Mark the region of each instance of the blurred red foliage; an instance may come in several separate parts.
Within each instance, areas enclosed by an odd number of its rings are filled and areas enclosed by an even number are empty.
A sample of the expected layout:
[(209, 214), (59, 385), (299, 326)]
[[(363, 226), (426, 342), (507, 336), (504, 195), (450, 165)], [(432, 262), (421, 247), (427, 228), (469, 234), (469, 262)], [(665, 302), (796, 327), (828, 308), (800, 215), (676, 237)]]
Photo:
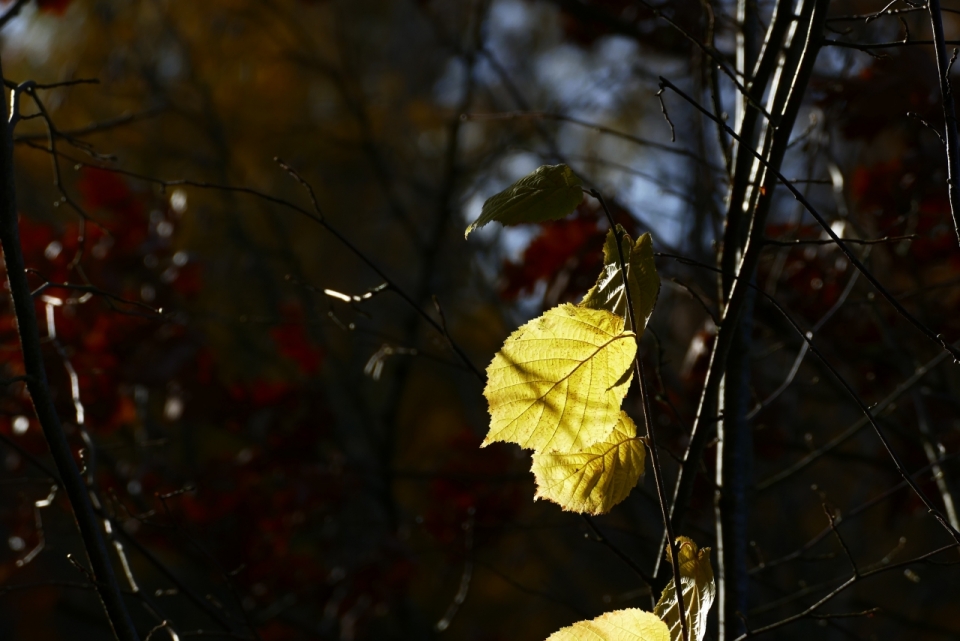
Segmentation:
[[(85, 447), (76, 420), (67, 363), (76, 370), (86, 429), (98, 444), (124, 444), (99, 452), (96, 474), (99, 489), (129, 531), (153, 548), (169, 551), (205, 549), (202, 560), (213, 582), (224, 582), (223, 574), (241, 568), (230, 579), (251, 607), (266, 608), (282, 594), (310, 594), (338, 624), (346, 612), (357, 627), (404, 595), (418, 566), (400, 540), (388, 532), (369, 545), (361, 559), (339, 561), (329, 550), (350, 547), (355, 534), (342, 519), (343, 509), (363, 494), (367, 483), (361, 470), (352, 469), (338, 446), (334, 419), (316, 379), (324, 365), (324, 351), (308, 336), (305, 311), (295, 303), (281, 304), (280, 320), (263, 331), (274, 342), (277, 365), (270, 373), (240, 377), (184, 312), (161, 314), (155, 310), (189, 310), (202, 291), (202, 261), (175, 247), (179, 217), (162, 196), (135, 189), (125, 178), (109, 171), (84, 168), (78, 177), (79, 204), (90, 218), (85, 224), (41, 222), (21, 217), (22, 243), (34, 288), (45, 287), (35, 300), (41, 334), (51, 334), (44, 351), (52, 389), (75, 452)], [(450, 445), (451, 457), (430, 486), (433, 499), (424, 527), (458, 559), (464, 552), (462, 522), (475, 517), (479, 537), (488, 537), (520, 507), (517, 483), (497, 478), (507, 466), (502, 449), (479, 449), (479, 438), (465, 429)], [(47, 449), (21, 383), (0, 399), (0, 431), (33, 455), (44, 457)], [(21, 494), (21, 500), (0, 510), (1, 523), (25, 542), (27, 552), (40, 541), (32, 502), (40, 497)], [(15, 321), (9, 302), (0, 311), (0, 346), (6, 353), (4, 377), (23, 374)], [(259, 631), (263, 639), (303, 638), (295, 626), (274, 621)], [(593, 220), (576, 223), (591, 233), (575, 237), (571, 246), (603, 239)], [(10, 458), (0, 477), (22, 476), (28, 462)], [(0, 562), (11, 567), (25, 552), (7, 552)]]
[[(546, 283), (544, 307), (577, 299), (594, 285), (603, 263), (602, 249), (608, 230), (606, 220), (595, 204), (585, 202), (579, 206), (573, 215), (560, 221), (541, 224), (539, 233), (533, 238), (518, 261), (505, 261), (502, 270), (501, 296), (506, 300), (514, 300), (520, 296), (532, 294), (539, 283)], [(627, 210), (614, 201), (609, 206), (616, 222), (621, 225), (633, 236), (637, 236), (637, 223)]]
[(38, 7), (41, 11), (51, 13), (55, 15), (62, 15), (67, 9), (72, 2), (72, 0), (37, 0)]
[[(179, 215), (155, 195), (134, 190), (124, 177), (105, 170), (83, 169), (77, 180), (80, 204), (90, 219), (85, 223), (43, 223), (21, 217), (21, 239), (34, 287), (45, 287), (35, 301), (41, 333), (50, 335), (44, 355), (57, 405), (76, 450), (85, 447), (78, 431), (67, 366), (76, 369), (86, 428), (97, 442), (143, 443), (153, 438), (177, 441), (197, 459), (177, 469), (147, 455), (101, 454), (96, 476), (102, 493), (125, 506), (119, 513), (157, 512), (142, 522), (127, 518), (127, 524), (153, 545), (170, 547), (169, 526), (213, 550), (211, 568), (246, 566), (234, 580), (243, 591), (260, 595), (267, 603), (278, 590), (303, 590), (325, 584), (331, 569), (314, 539), (340, 504), (351, 482), (329, 433), (332, 420), (323, 397), (308, 383), (323, 364), (323, 353), (305, 334), (303, 311), (291, 304), (283, 309), (283, 322), (269, 330), (281, 357), (295, 364), (295, 378), (237, 380), (222, 367), (218, 353), (179, 314), (162, 315), (150, 308), (182, 309), (202, 291), (202, 266), (173, 245)], [(33, 414), (21, 383), (0, 400), (0, 430), (31, 454), (45, 456), (46, 447), (35, 420), (15, 419)], [(15, 321), (9, 301), (0, 312), (0, 345), (6, 354), (4, 373), (8, 378), (23, 374)], [(0, 516), (9, 531), (19, 533), (29, 550), (38, 540), (31, 499), (3, 509)], [(9, 459), (3, 474), (13, 477), (24, 472), (26, 461)], [(263, 638), (286, 638), (275, 625)], [(389, 589), (402, 590), (402, 571)], [(173, 496), (162, 501), (153, 495), (172, 492)]]
[[(659, 19), (651, 9), (630, 0), (566, 0), (558, 2), (562, 11), (562, 26), (567, 39), (581, 46), (592, 46), (598, 39), (611, 35), (642, 36), (645, 47), (675, 54), (683, 54), (691, 49), (691, 43), (678, 30), (657, 28)], [(699, 39), (702, 26), (699, 17), (700, 4), (692, 0), (681, 0), (670, 3), (668, 11), (670, 16), (685, 32)]]
[[(438, 471), (430, 486), (430, 509), (425, 516), (425, 528), (458, 559), (466, 552), (463, 545), (464, 529), (471, 522), (476, 532), (475, 539), (484, 544), (498, 532), (496, 526), (507, 521), (519, 511), (522, 501), (528, 500), (529, 494), (508, 471), (513, 468), (504, 448), (480, 448), (481, 439), (465, 425), (449, 442), (444, 451), (450, 452), (446, 462)], [(525, 486), (529, 481), (529, 474), (524, 470), (521, 478)]]

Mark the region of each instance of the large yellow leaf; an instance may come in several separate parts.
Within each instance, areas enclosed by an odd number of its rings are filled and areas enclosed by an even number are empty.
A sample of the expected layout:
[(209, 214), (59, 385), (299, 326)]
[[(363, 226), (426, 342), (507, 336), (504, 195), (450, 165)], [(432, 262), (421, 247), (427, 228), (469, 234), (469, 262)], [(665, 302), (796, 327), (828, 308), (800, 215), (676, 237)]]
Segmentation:
[(497, 221), (504, 225), (540, 222), (559, 219), (571, 214), (583, 199), (582, 182), (567, 165), (560, 164), (551, 166), (542, 166), (530, 174), (522, 178), (503, 191), (491, 197), (484, 203), (479, 218), (466, 229), (465, 236), (492, 221)]
[(589, 621), (582, 621), (561, 629), (550, 636), (546, 641), (670, 641), (670, 634), (666, 625), (654, 614), (635, 608), (609, 612)]
[(577, 451), (593, 445), (610, 434), (618, 420), (621, 404), (632, 376), (631, 368), (636, 350), (635, 334), (624, 331), (624, 319), (606, 311), (581, 308), (570, 303), (552, 309), (521, 327), (507, 339), (487, 370), (488, 380), (484, 393), (489, 403), (491, 426), (483, 446), (496, 441), (508, 441), (539, 451)]
[[(713, 571), (709, 556), (710, 548), (699, 549), (691, 539), (682, 536), (677, 538), (679, 563), (686, 619), (691, 641), (700, 641), (705, 637), (707, 626), (707, 617), (716, 595)], [(653, 612), (660, 617), (669, 627), (672, 641), (680, 641), (682, 637), (678, 604), (674, 580), (670, 579)], [(671, 559), (670, 551), (666, 550), (667, 560)]]
[[(642, 334), (656, 302), (660, 288), (660, 280), (655, 266), (651, 236), (648, 232), (640, 236), (635, 244), (618, 224), (617, 229), (622, 233), (621, 246), (624, 262), (627, 268), (630, 293), (638, 326), (637, 334)], [(594, 287), (589, 290), (580, 304), (584, 307), (606, 310), (627, 318), (626, 328), (632, 329), (627, 311), (627, 303), (616, 245), (616, 237), (613, 229), (608, 232), (604, 248), (604, 267)]]
[(635, 486), (644, 469), (645, 449), (642, 442), (636, 435), (636, 426), (628, 415), (621, 411), (619, 420), (611, 433), (601, 441), (579, 452), (544, 452), (533, 454), (532, 468), (538, 487), (536, 498), (546, 498), (559, 504), (566, 510), (591, 514), (607, 513), (612, 507), (626, 498)]

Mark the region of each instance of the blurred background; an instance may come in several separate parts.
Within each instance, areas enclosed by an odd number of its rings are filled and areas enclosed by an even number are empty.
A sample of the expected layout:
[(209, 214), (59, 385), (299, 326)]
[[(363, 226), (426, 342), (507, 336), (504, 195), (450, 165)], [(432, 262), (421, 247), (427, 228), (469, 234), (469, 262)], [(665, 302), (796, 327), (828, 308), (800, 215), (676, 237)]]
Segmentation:
[[(130, 609), (142, 635), (163, 638), (538, 640), (565, 625), (621, 607), (650, 608), (657, 595), (624, 558), (651, 575), (663, 529), (651, 475), (611, 514), (588, 521), (534, 498), (529, 453), (506, 443), (479, 449), (489, 421), (480, 382), (403, 295), (436, 320), (481, 370), (514, 328), (560, 302), (578, 301), (599, 273), (606, 223), (591, 198), (560, 223), (463, 233), (488, 197), (542, 164), (565, 163), (603, 195), (631, 234), (652, 231), (663, 287), (643, 345), (668, 483), (675, 477), (701, 393), (717, 311), (716, 251), (728, 182), (724, 134), (673, 94), (656, 97), (661, 74), (721, 113), (733, 109), (734, 87), (696, 43), (733, 51), (736, 2), (677, 0), (659, 8), (630, 0), (143, 0), (35, 0), (0, 3), (0, 12), (16, 10), (0, 31), (0, 61), (8, 82), (99, 81), (37, 90), (42, 106), (24, 98), (14, 147), (21, 232), (58, 410), (124, 550)], [(803, 611), (850, 575), (850, 566), (824, 513), (824, 504), (843, 516), (839, 530), (863, 570), (906, 560), (951, 542), (900, 477), (857, 408), (773, 306), (757, 301), (750, 349), (752, 428), (749, 625), (754, 628)], [(934, 59), (926, 47), (823, 47), (783, 170), (846, 238), (896, 238), (858, 248), (861, 258), (911, 312), (949, 340), (960, 338), (960, 255), (949, 219), (943, 150), (932, 125), (942, 123)], [(883, 302), (831, 244), (812, 220), (785, 190), (775, 200), (765, 249), (756, 283), (782, 303), (881, 418), (900, 456), (947, 514), (960, 482), (958, 368)], [(9, 298), (0, 301), (3, 391), (0, 416), (0, 638), (37, 640), (110, 638), (106, 619), (86, 576), (67, 556), (86, 563), (66, 498), (52, 483), (46, 447), (21, 377), (23, 369)], [(959, 581), (955, 555), (866, 578), (829, 604), (829, 613), (870, 612), (853, 618), (805, 618), (770, 635), (782, 639), (957, 639)], [(858, 44), (929, 38), (929, 16), (906, 1), (869, 20), (886, 2), (837, 0), (831, 4), (830, 38)], [(713, 545), (713, 447), (706, 455), (686, 533), (703, 546)], [(640, 417), (635, 387), (624, 408)], [(767, 21), (773, 4), (759, 0), (759, 16)], [(947, 13), (948, 39), (960, 28)], [(313, 194), (274, 159), (295, 170)]]

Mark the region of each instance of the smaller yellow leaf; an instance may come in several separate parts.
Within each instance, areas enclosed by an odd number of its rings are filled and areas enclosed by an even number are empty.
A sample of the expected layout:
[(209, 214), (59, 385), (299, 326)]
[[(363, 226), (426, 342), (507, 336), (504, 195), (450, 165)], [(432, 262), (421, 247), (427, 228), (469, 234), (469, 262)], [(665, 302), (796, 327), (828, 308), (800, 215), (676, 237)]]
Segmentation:
[(534, 453), (532, 467), (538, 487), (536, 498), (544, 498), (558, 503), (563, 509), (580, 513), (603, 514), (627, 497), (644, 471), (645, 455), (644, 445), (636, 435), (636, 426), (628, 415), (621, 411), (619, 420), (613, 431), (601, 441), (581, 451), (567, 452)]
[[(716, 589), (710, 557), (710, 548), (699, 549), (695, 542), (688, 538), (680, 536), (676, 540), (679, 547), (677, 551), (686, 619), (691, 641), (699, 641), (704, 638), (707, 628), (707, 617), (716, 595)], [(682, 637), (678, 602), (674, 580), (670, 579), (653, 611), (669, 626), (672, 641), (680, 641)], [(672, 560), (669, 548), (666, 552), (668, 562)]]
[(590, 621), (581, 621), (557, 631), (549, 637), (546, 641), (670, 641), (670, 634), (666, 625), (654, 614), (635, 608), (630, 608), (606, 613)]
[[(634, 243), (618, 224), (617, 231), (621, 232), (621, 251), (627, 270), (627, 280), (630, 285), (630, 296), (639, 328), (636, 333), (641, 336), (657, 301), (660, 288), (660, 281), (654, 261), (652, 238), (649, 233), (642, 234)], [(595, 309), (604, 309), (625, 318), (627, 328), (632, 329), (627, 307), (627, 301), (619, 259), (620, 255), (617, 251), (615, 230), (611, 229), (607, 235), (604, 247), (604, 267), (594, 287), (589, 290), (581, 302), (579, 306)]]

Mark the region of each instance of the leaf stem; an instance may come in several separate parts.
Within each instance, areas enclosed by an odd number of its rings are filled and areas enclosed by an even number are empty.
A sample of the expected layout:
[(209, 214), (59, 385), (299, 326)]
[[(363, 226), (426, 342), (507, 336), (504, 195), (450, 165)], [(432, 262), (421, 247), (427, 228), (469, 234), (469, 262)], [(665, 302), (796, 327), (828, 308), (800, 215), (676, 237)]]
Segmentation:
[[(690, 639), (685, 611), (676, 539), (669, 515), (663, 482), (655, 431), (652, 419), (652, 414), (642, 361), (640, 357), (639, 345), (640, 337), (636, 332), (637, 350), (634, 360), (644, 414), (644, 423), (649, 444), (656, 488), (663, 521), (667, 536), (672, 563), (673, 578), (677, 594), (679, 615), (683, 641)], [(635, 333), (638, 326), (628, 280), (627, 268), (621, 245), (624, 232), (616, 223), (602, 195), (595, 188), (587, 192), (599, 202), (611, 226), (616, 242), (617, 255), (627, 301), (627, 313)]]

